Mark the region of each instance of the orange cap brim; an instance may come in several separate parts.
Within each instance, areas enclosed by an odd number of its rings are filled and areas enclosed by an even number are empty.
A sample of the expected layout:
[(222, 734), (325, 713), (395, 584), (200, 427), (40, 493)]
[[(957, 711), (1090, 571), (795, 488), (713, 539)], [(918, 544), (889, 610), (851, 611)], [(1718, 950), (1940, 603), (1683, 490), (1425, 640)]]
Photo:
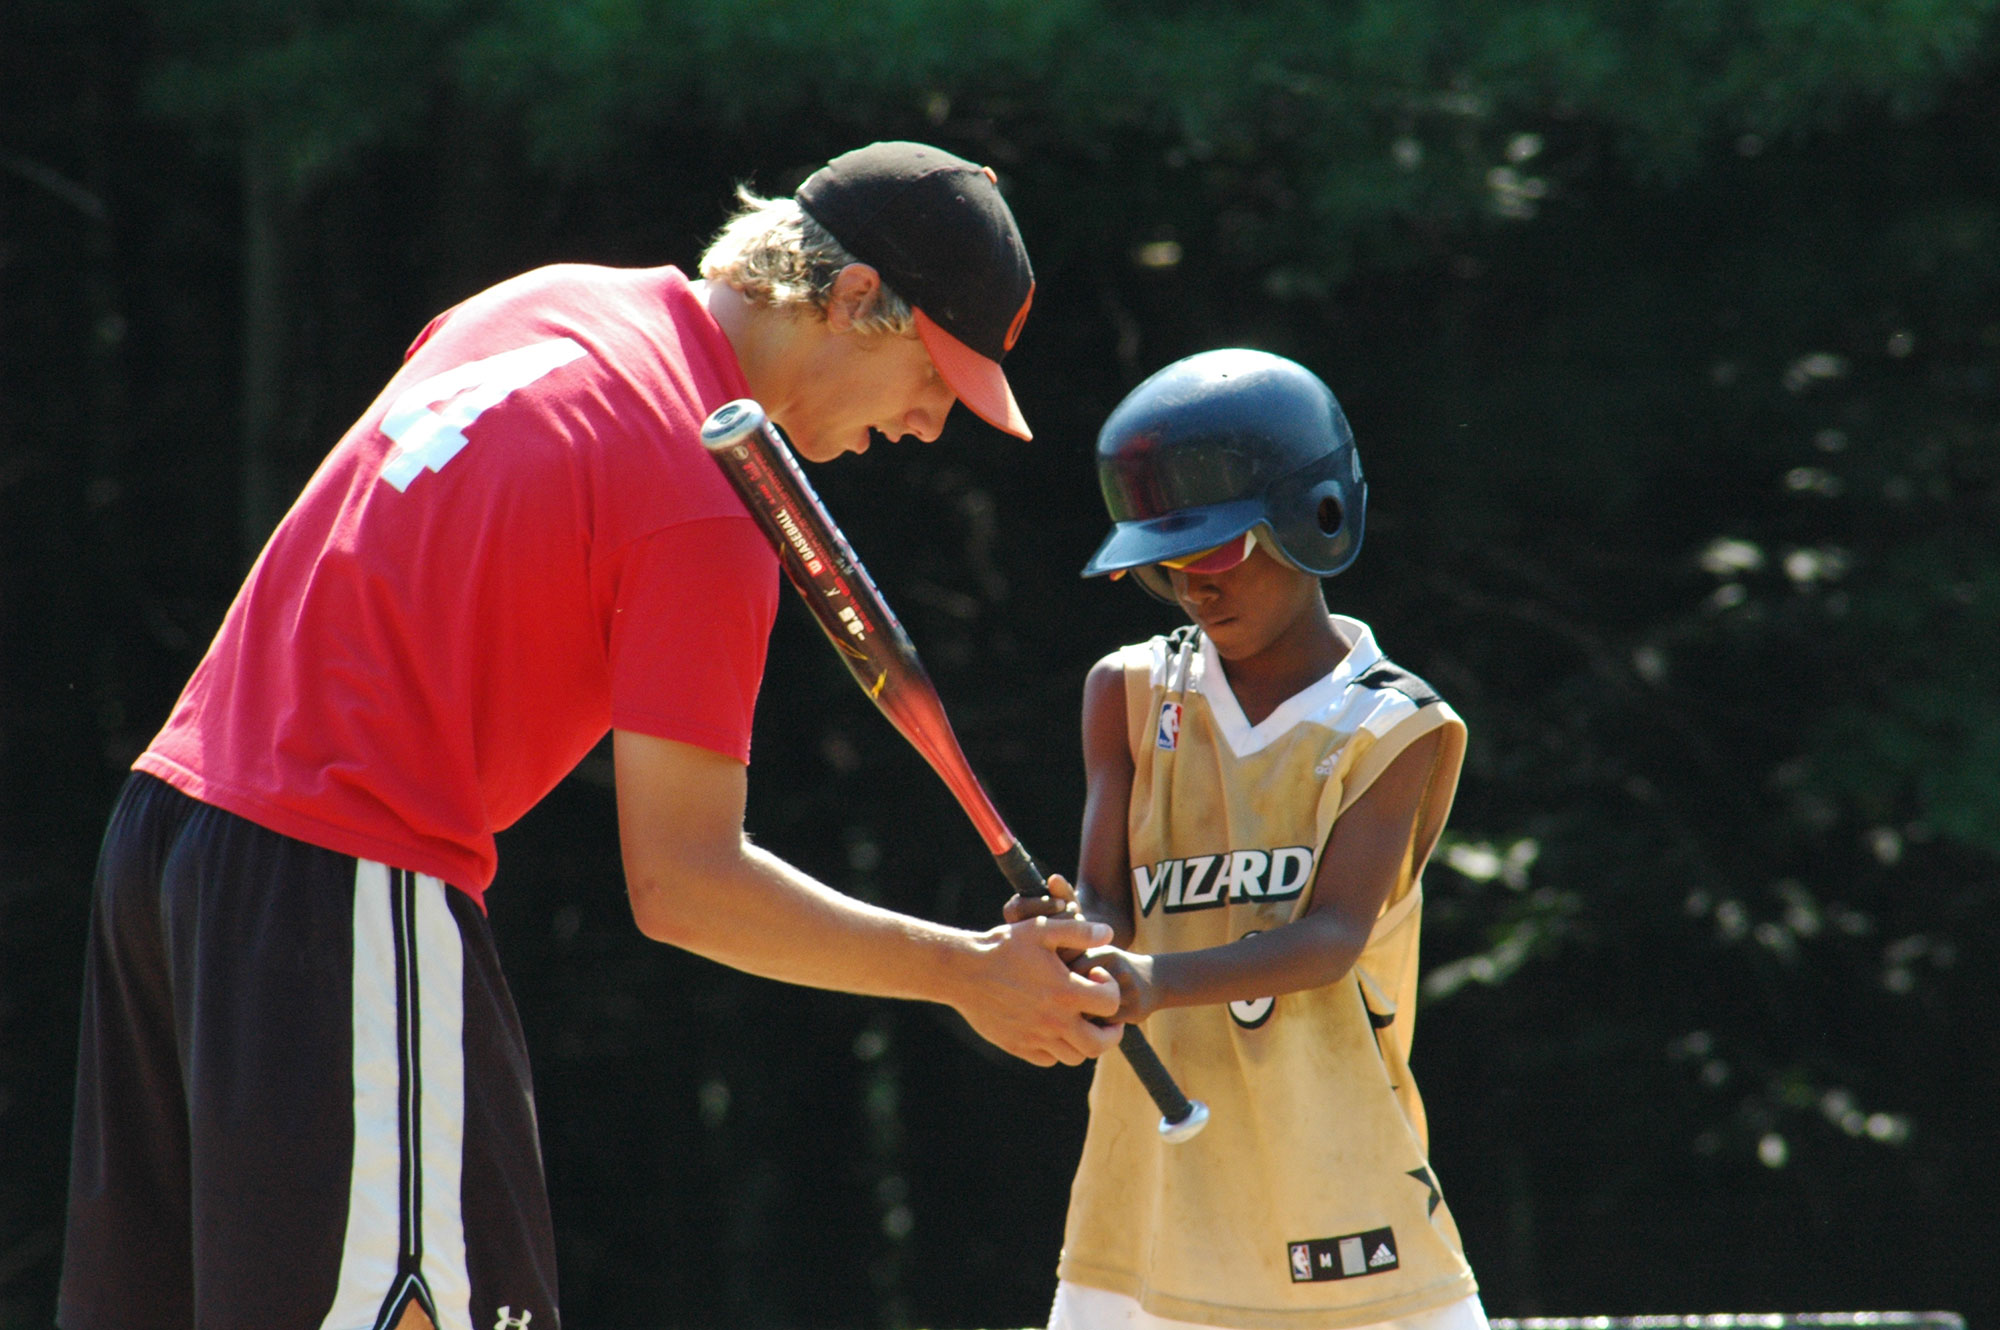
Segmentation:
[(1033, 438), (999, 364), (973, 350), (937, 324), (920, 310), (915, 311), (916, 326), (937, 371), (968, 409), (994, 427), (1022, 439)]

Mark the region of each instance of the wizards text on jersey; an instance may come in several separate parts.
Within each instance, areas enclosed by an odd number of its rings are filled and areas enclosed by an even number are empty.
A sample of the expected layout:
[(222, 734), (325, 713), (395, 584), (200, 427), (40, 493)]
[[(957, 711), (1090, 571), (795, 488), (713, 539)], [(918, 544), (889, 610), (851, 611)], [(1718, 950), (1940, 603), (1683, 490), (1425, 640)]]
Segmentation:
[(1169, 913), (1216, 908), (1230, 903), (1289, 899), (1298, 896), (1312, 875), (1313, 853), (1309, 847), (1297, 846), (1264, 850), (1252, 849), (1186, 857), (1132, 868), (1133, 883), (1142, 916), (1150, 915), (1157, 902)]

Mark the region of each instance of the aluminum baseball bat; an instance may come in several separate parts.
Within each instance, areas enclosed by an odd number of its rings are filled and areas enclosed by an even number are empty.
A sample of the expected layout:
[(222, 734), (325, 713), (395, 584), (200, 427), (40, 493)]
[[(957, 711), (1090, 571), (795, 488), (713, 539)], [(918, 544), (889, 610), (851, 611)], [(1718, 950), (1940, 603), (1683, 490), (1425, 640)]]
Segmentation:
[[(937, 692), (909, 638), (806, 479), (793, 454), (758, 403), (746, 397), (726, 404), (709, 415), (700, 434), (703, 443), (775, 547), (787, 577), (862, 689), (947, 785), (1018, 895), (1037, 898), (1048, 894), (1045, 877), (1005, 822), (962, 751)], [(1119, 1048), (1163, 1114), (1158, 1130), (1169, 1142), (1190, 1139), (1208, 1122), (1208, 1108), (1184, 1096), (1135, 1022), (1125, 1024)]]

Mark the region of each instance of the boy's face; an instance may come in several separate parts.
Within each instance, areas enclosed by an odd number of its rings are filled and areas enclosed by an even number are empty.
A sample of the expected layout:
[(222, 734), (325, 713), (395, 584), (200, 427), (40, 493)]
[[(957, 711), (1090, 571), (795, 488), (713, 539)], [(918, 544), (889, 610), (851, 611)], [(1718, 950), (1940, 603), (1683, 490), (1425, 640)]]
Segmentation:
[(1307, 619), (1323, 619), (1326, 611), (1319, 578), (1290, 566), (1271, 554), (1260, 540), (1243, 561), (1225, 571), (1208, 573), (1162, 567), (1183, 610), (1206, 634), (1223, 660), (1243, 660), (1265, 650)]

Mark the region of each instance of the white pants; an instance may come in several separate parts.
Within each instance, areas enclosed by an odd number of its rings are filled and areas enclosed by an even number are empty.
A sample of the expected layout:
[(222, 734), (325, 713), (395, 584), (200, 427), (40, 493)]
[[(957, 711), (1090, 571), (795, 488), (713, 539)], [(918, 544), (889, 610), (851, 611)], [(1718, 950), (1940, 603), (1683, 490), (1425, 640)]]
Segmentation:
[[(1047, 1330), (1211, 1330), (1215, 1328), (1150, 1314), (1129, 1296), (1059, 1280)], [(1488, 1321), (1479, 1297), (1475, 1294), (1447, 1306), (1353, 1330), (1488, 1330)]]

